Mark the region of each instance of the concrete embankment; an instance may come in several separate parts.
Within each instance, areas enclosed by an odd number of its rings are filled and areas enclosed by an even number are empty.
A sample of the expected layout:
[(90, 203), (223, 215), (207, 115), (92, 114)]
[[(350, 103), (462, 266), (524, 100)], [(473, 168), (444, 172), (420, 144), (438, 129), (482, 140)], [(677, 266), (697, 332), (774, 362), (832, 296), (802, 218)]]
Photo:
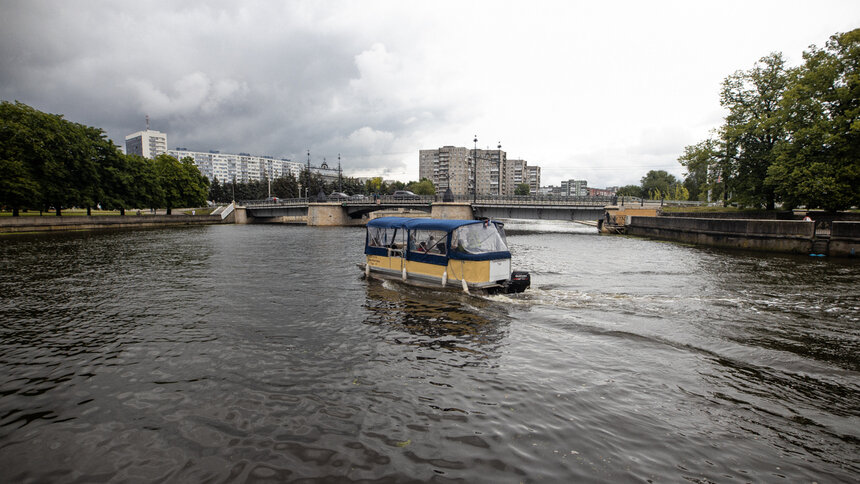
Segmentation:
[(55, 217), (51, 216), (35, 217), (3, 217), (0, 221), (0, 233), (40, 232), (57, 231), (110, 229), (198, 225), (217, 224), (222, 223), (221, 217), (216, 215), (129, 215), (125, 216), (73, 216)]
[(824, 248), (822, 252), (835, 256), (850, 256), (860, 252), (860, 222), (846, 221), (832, 221), (830, 235), (816, 234), (815, 223), (806, 221), (781, 220), (662, 217), (632, 217), (626, 228), (628, 234), (709, 246), (809, 254)]
[(829, 255), (852, 256), (860, 255), (860, 222), (853, 222), (833, 221), (831, 229), (831, 233), (829, 245)]

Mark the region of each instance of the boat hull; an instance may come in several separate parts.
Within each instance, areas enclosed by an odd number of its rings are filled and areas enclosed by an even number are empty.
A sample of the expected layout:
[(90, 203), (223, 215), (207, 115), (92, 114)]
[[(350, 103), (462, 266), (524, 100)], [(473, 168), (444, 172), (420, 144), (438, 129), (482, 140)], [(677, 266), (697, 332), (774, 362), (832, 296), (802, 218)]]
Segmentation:
[(468, 290), (488, 293), (503, 292), (521, 292), (529, 286), (509, 279), (511, 263), (510, 259), (485, 260), (481, 261), (448, 260), (448, 266), (411, 261), (398, 257), (387, 257), (368, 254), (366, 264), (362, 267), (368, 276), (386, 279), (394, 279), (426, 287), (448, 288), (463, 290), (463, 280)]

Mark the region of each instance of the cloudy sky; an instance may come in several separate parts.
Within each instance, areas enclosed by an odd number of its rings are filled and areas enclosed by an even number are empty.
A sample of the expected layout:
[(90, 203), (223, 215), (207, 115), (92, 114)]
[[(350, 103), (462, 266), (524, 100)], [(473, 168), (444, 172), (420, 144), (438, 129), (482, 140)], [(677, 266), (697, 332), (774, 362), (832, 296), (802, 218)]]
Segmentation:
[(418, 150), (450, 145), (471, 147), (476, 134), (479, 148), (502, 146), (509, 156), (542, 166), (543, 186), (571, 178), (587, 179), (591, 187), (634, 184), (651, 168), (683, 175), (676, 160), (685, 146), (703, 140), (723, 119), (718, 95), (721, 81), (736, 70), (748, 69), (769, 52), (781, 51), (792, 65), (800, 64), (802, 52), (812, 44), (823, 46), (830, 35), (860, 27), (860, 2), (835, 0), (801, 1), (450, 1), (73, 1), (0, 0), (0, 100), (17, 101), (103, 130), (120, 146), (125, 135), (145, 128), (145, 114), (150, 116), (152, 129), (167, 132), (169, 148), (182, 146), (195, 151), (249, 152), (305, 161), (309, 149), (313, 164), (336, 161), (339, 152), (347, 175), (378, 175), (406, 181), (418, 178)]

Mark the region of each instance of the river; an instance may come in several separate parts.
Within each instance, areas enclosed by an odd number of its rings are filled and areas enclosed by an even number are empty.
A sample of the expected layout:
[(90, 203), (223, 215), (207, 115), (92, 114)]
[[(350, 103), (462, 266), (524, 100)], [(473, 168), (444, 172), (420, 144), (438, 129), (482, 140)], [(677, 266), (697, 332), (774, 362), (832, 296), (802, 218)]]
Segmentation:
[(856, 482), (860, 476), (860, 265), (856, 260), (724, 251), (618, 236), (598, 236), (592, 228), (573, 224), (511, 221), (508, 226), (514, 268), (531, 271), (533, 287), (522, 295), (479, 297), (362, 279), (356, 264), (363, 259), (363, 229), (257, 225), (3, 236), (0, 248), (0, 482), (289, 482), (294, 481), (641, 482)]

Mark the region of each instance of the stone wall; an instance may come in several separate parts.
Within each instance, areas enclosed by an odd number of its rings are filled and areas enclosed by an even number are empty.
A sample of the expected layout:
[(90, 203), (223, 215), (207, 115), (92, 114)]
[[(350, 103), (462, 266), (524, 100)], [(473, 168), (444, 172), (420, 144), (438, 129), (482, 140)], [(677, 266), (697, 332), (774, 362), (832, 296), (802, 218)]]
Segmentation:
[(800, 253), (808, 254), (811, 250), (815, 234), (815, 224), (811, 222), (784, 220), (750, 220), (666, 217), (632, 217), (627, 227), (628, 234), (709, 246)]
[(860, 255), (860, 222), (838, 221), (833, 221), (831, 228), (831, 235), (829, 247), (829, 254), (835, 256), (855, 256)]
[(0, 232), (36, 232), (82, 230), (128, 228), (155, 227), (182, 225), (197, 225), (218, 224), (222, 223), (221, 217), (217, 215), (128, 215), (124, 216), (69, 216), (57, 217), (53, 216), (31, 217), (3, 217), (0, 221)]

